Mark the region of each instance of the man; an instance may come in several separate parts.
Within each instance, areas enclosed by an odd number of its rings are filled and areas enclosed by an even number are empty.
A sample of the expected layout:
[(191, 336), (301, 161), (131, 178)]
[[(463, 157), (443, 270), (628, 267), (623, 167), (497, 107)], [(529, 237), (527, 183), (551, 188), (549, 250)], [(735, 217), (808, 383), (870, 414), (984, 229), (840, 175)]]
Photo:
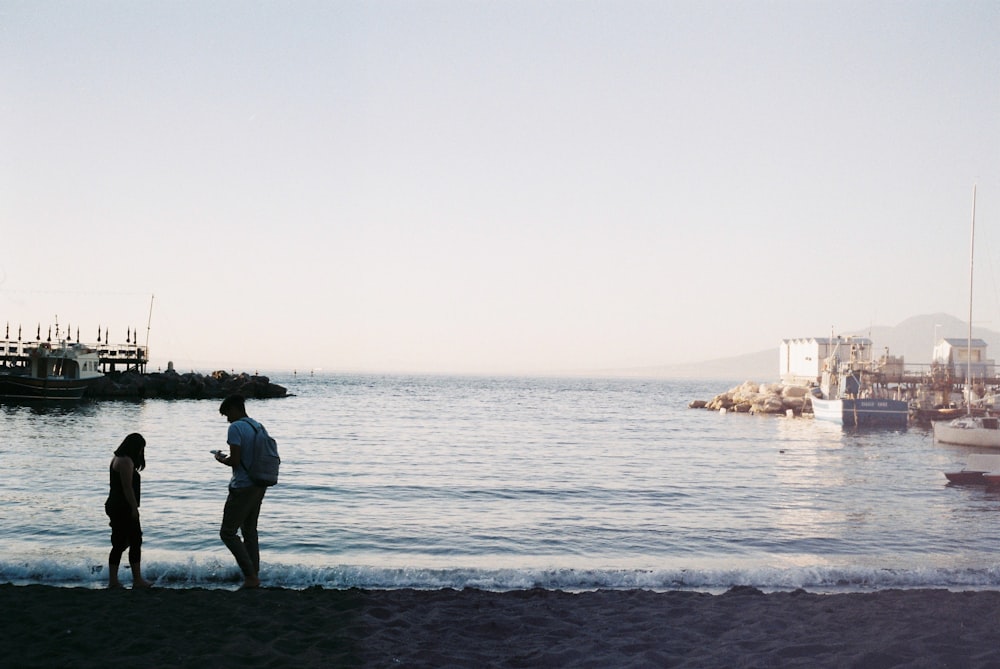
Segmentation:
[[(219, 412), (226, 417), (229, 423), (227, 438), (229, 454), (219, 451), (214, 454), (217, 461), (232, 468), (232, 473), (219, 536), (235, 558), (243, 574), (244, 581), (241, 590), (260, 587), (259, 573), (260, 563), (257, 525), (261, 504), (267, 488), (254, 485), (241, 462), (253, 462), (255, 438), (257, 423), (247, 416), (244, 398), (240, 395), (231, 395), (222, 402)], [(242, 534), (242, 540), (237, 533), (238, 529)]]

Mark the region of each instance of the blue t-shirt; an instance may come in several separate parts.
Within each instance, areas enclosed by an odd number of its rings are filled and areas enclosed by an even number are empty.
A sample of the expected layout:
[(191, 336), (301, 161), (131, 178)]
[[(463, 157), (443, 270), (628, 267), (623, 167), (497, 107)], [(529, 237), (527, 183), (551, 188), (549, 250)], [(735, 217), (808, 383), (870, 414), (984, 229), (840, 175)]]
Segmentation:
[(228, 428), (227, 443), (231, 446), (239, 446), (241, 455), (241, 465), (232, 468), (232, 476), (229, 484), (229, 488), (240, 488), (249, 487), (253, 485), (246, 468), (250, 467), (253, 461), (254, 454), (253, 449), (255, 442), (255, 426), (259, 428), (259, 424), (249, 418), (242, 418), (231, 423)]

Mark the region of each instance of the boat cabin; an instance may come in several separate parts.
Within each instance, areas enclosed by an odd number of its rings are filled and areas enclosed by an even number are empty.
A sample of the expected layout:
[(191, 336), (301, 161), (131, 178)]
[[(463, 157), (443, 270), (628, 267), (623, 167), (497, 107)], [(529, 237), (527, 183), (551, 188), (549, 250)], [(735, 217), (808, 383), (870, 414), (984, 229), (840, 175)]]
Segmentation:
[(69, 379), (87, 379), (102, 376), (99, 366), (99, 359), (95, 351), (79, 344), (64, 344), (54, 348), (46, 344), (42, 344), (29, 351), (29, 376), (42, 379), (55, 377)]

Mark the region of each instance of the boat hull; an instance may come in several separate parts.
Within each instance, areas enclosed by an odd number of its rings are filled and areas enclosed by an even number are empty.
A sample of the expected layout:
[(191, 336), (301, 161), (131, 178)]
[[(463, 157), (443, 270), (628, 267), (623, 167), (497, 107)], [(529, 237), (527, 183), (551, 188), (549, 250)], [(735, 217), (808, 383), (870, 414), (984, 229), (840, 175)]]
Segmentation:
[(934, 438), (936, 442), (958, 445), (1000, 449), (1000, 421), (995, 417), (989, 418), (966, 417), (950, 421), (933, 423)]
[(903, 429), (907, 427), (909, 416), (909, 406), (905, 401), (888, 399), (838, 399), (832, 400), (813, 397), (811, 401), (815, 418), (836, 423), (848, 427), (874, 427)]
[(955, 472), (945, 472), (945, 476), (950, 483), (957, 485), (986, 485), (986, 479), (984, 475), (988, 472), (967, 470)]
[(56, 377), (40, 378), (18, 375), (0, 374), (0, 398), (18, 400), (80, 400), (94, 379), (68, 379)]

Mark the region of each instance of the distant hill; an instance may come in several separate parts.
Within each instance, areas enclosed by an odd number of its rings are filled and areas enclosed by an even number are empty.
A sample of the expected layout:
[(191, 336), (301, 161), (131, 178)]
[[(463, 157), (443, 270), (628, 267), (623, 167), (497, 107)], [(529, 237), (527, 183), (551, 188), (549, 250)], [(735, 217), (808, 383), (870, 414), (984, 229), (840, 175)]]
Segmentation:
[(740, 382), (750, 380), (760, 382), (778, 381), (779, 350), (777, 345), (772, 349), (766, 350), (740, 356), (722, 358), (692, 363), (669, 365), (613, 371), (610, 375), (662, 378), (722, 379)]
[[(867, 336), (872, 339), (876, 356), (888, 348), (890, 355), (903, 356), (907, 364), (927, 364), (931, 362), (935, 338), (965, 338), (969, 335), (967, 322), (943, 313), (912, 317), (895, 326), (876, 326), (838, 332), (834, 334)], [(618, 370), (614, 375), (677, 378), (724, 379), (735, 381), (753, 380), (762, 382), (777, 381), (779, 374), (779, 341), (774, 348), (754, 353), (699, 362)], [(987, 354), (995, 360), (1000, 353), (1000, 333), (985, 328), (973, 326), (972, 337), (984, 340), (988, 345)], [(786, 338), (828, 337), (831, 333), (795, 333)]]

